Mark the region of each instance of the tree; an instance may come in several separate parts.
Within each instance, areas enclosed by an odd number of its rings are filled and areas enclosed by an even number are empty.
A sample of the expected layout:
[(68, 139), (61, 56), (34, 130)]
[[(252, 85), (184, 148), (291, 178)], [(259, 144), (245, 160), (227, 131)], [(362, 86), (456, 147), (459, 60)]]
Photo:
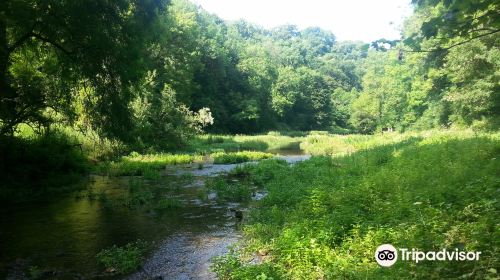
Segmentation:
[(434, 46), (429, 50), (447, 50), (475, 39), (496, 34), (500, 31), (500, 3), (493, 1), (482, 0), (478, 1), (474, 0), (414, 0), (411, 2), (415, 5), (417, 14), (425, 14), (426, 16), (421, 24), (419, 32), (415, 32), (405, 40), (406, 44), (414, 47), (420, 51), (422, 42), (426, 40), (434, 39)]
[[(458, 46), (452, 50), (446, 58), (447, 63), (446, 68), (441, 71), (449, 78), (451, 84), (446, 90), (443, 99), (451, 104), (453, 113), (452, 120), (453, 121), (467, 125), (472, 125), (474, 121), (484, 121), (488, 122), (488, 118), (494, 124), (498, 125), (500, 121), (500, 74), (498, 70), (500, 67), (500, 50), (497, 48), (488, 49), (487, 44), (481, 40), (477, 40), (466, 45)], [(496, 37), (497, 43), (500, 42), (500, 37)]]
[(158, 11), (165, 7), (165, 2), (156, 0), (144, 1), (40, 1), (6, 0), (0, 7), (0, 135), (12, 135), (16, 125), (23, 122), (39, 125), (50, 123), (43, 111), (49, 107), (57, 111), (68, 110), (75, 93), (83, 87), (92, 93), (94, 99), (91, 118), (92, 125), (103, 133), (114, 137), (125, 138), (130, 124), (130, 116), (127, 109), (131, 95), (129, 89), (141, 76), (144, 72), (141, 58), (147, 42), (152, 40), (147, 30), (154, 22)]
[(328, 129), (331, 124), (331, 94), (323, 76), (318, 72), (306, 67), (301, 67), (297, 69), (290, 67), (283, 67), (278, 70), (278, 77), (272, 89), (272, 107), (279, 116), (281, 121), (287, 124), (294, 129), (302, 130), (323, 129)]

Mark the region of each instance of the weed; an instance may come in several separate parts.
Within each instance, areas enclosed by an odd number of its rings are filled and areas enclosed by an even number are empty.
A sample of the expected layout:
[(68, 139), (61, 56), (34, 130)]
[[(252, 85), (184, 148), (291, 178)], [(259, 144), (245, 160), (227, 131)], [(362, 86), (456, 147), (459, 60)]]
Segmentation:
[[(498, 203), (498, 171), (500, 167), (500, 134), (472, 134), (466, 131), (379, 135), (371, 136), (336, 136), (316, 135), (308, 137), (311, 148), (331, 154), (327, 139), (334, 145), (355, 147), (356, 151), (332, 157), (314, 157), (308, 161), (289, 167), (273, 161), (263, 161), (256, 165), (245, 168), (250, 181), (258, 182), (269, 193), (250, 214), (245, 227), (245, 239), (238, 251), (219, 259), (214, 268), (221, 279), (254, 279), (259, 275), (271, 276), (277, 279), (344, 279), (469, 278), (482, 279), (490, 277), (498, 263), (497, 217), (500, 211)], [(398, 262), (389, 269), (380, 269), (373, 256), (376, 246), (389, 242), (398, 248), (417, 248), (423, 251), (462, 248), (468, 251), (482, 251), (481, 259), (474, 262), (423, 262), (416, 265), (411, 262)], [(272, 256), (268, 262), (250, 266), (243, 260), (261, 248), (267, 248)], [(232, 189), (224, 181), (214, 183), (213, 188), (224, 192)]]
[(142, 260), (148, 244), (143, 241), (139, 240), (134, 242), (126, 244), (125, 246), (119, 247), (115, 245), (110, 248), (105, 249), (98, 253), (96, 257), (101, 264), (103, 264), (107, 271), (111, 271), (115, 272), (119, 274), (124, 274), (129, 273), (138, 269), (141, 264)]
[(144, 176), (150, 179), (158, 179), (160, 176), (159, 171), (169, 165), (186, 164), (201, 160), (202, 157), (198, 155), (182, 154), (151, 154), (141, 155), (135, 152), (130, 155), (122, 158), (119, 161), (106, 163), (105, 162), (97, 166), (94, 170), (96, 172), (105, 172), (111, 175), (118, 176), (128, 175), (135, 176)]
[(149, 203), (153, 200), (154, 196), (152, 192), (148, 187), (144, 186), (143, 180), (137, 179), (135, 178), (129, 181), (129, 192), (123, 203), (127, 207), (133, 209)]
[(244, 184), (239, 182), (235, 182), (229, 183), (223, 178), (215, 178), (207, 182), (206, 186), (208, 190), (216, 191), (218, 200), (232, 201), (235, 202), (241, 202), (250, 200), (252, 193), (252, 189), (248, 184)]
[(269, 158), (273, 157), (273, 155), (268, 153), (249, 151), (243, 151), (245, 152), (223, 153), (215, 153), (211, 155), (214, 159), (214, 163), (219, 164), (239, 163), (251, 161), (255, 161)]
[(156, 204), (155, 209), (160, 210), (167, 209), (178, 208), (182, 206), (182, 204), (178, 199), (174, 198), (161, 198)]

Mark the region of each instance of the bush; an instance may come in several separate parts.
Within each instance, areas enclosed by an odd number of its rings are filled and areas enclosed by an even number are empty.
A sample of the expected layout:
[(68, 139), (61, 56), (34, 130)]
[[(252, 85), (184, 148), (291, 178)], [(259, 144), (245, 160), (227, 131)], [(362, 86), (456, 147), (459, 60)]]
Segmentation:
[(79, 143), (75, 143), (65, 135), (58, 133), (52, 133), (44, 136), (33, 136), (28, 138), (8, 137), (2, 137), (0, 140), (0, 154), (2, 158), (0, 162), (0, 200), (5, 201), (14, 201), (34, 199), (38, 197), (51, 195), (64, 192), (77, 187), (74, 183), (78, 182), (88, 170), (88, 164), (84, 155), (80, 149)]

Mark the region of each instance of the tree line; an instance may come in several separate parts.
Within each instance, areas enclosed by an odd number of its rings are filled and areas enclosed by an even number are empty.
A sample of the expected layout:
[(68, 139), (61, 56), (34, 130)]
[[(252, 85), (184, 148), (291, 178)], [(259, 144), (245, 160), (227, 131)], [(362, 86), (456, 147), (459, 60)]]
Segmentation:
[(255, 133), (272, 130), (327, 130), (338, 133), (371, 133), (383, 130), (405, 130), (457, 126), (472, 126), (483, 129), (497, 128), (500, 122), (499, 88), (500, 40), (500, 4), (493, 1), (413, 0), (414, 14), (404, 23), (402, 40), (393, 41), (382, 39), (370, 44), (359, 42), (339, 42), (331, 32), (314, 27), (299, 30), (296, 26), (288, 25), (268, 30), (244, 21), (227, 22), (186, 0), (127, 0), (107, 1), (7, 0), (0, 6), (0, 135), (13, 136), (20, 123), (28, 124), (41, 132), (46, 131), (55, 123), (72, 127), (84, 133), (96, 132), (101, 136), (139, 147), (172, 148), (182, 144), (191, 136), (203, 129), (218, 133)]

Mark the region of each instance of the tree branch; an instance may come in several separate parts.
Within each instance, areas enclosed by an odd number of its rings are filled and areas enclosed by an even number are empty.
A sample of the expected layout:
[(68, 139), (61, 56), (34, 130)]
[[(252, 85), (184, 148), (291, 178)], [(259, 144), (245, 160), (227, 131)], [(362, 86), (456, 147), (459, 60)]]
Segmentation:
[(7, 50), (9, 54), (15, 50), (17, 48), (22, 45), (26, 41), (32, 37), (33, 31), (39, 22), (35, 21), (32, 26), (29, 32), (28, 32), (22, 36), (13, 44), (7, 48)]
[(35, 38), (41, 41), (49, 44), (53, 46), (61, 51), (67, 55), (70, 56), (72, 55), (72, 52), (66, 49), (61, 45), (58, 43), (54, 41), (44, 37), (40, 34), (30, 31), (24, 35), (20, 38), (15, 43), (8, 47), (8, 53), (10, 53), (23, 44), (29, 39), (31, 38)]
[(72, 55), (72, 52), (66, 49), (61, 45), (49, 39), (44, 37), (40, 34), (32, 32), (31, 36), (36, 38), (55, 47), (67, 55), (70, 56)]
[(32, 37), (32, 31), (29, 32), (19, 38), (15, 43), (8, 47), (8, 53), (10, 53), (14, 51), (17, 47), (21, 46), (24, 42)]
[[(424, 52), (438, 52), (448, 50), (452, 48), (457, 46), (462, 45), (476, 39), (490, 35), (500, 32), (500, 29), (498, 29), (490, 32), (481, 34), (476, 36), (474, 36), (468, 39), (451, 45), (443, 48), (439, 47), (435, 48), (436, 49), (422, 50), (404, 50), (403, 48), (403, 51), (408, 52), (417, 52), (415, 53)], [(478, 30), (473, 30), (476, 31)]]

